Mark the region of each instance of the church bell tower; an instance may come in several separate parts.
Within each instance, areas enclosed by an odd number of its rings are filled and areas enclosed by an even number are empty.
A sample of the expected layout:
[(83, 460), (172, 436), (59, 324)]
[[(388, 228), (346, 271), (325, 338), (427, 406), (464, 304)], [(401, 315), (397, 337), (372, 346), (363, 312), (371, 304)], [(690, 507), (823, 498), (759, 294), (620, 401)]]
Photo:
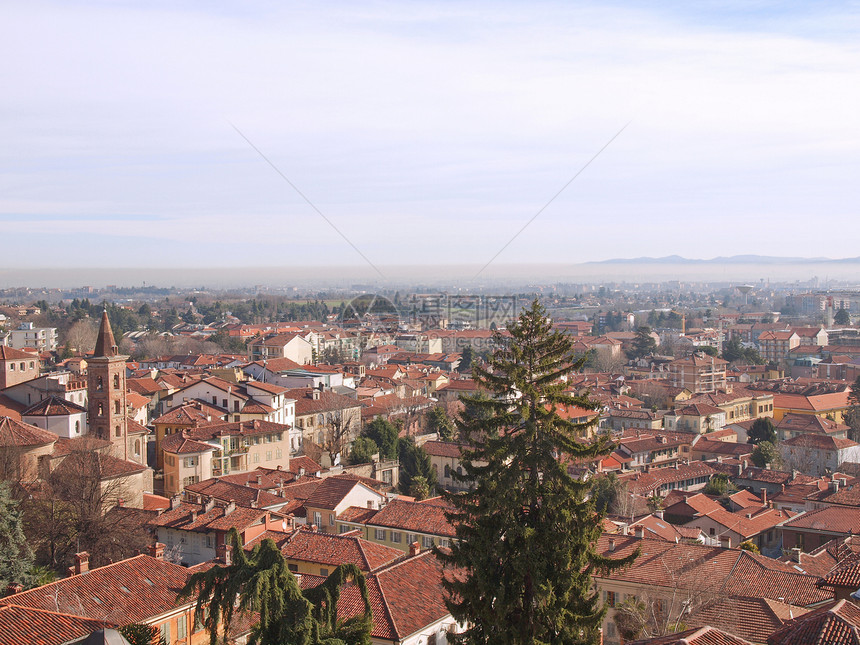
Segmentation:
[(90, 433), (112, 443), (114, 456), (125, 460), (129, 459), (126, 388), (126, 361), (128, 357), (119, 354), (106, 310), (103, 313), (93, 358), (88, 359), (87, 378), (88, 400), (88, 424)]

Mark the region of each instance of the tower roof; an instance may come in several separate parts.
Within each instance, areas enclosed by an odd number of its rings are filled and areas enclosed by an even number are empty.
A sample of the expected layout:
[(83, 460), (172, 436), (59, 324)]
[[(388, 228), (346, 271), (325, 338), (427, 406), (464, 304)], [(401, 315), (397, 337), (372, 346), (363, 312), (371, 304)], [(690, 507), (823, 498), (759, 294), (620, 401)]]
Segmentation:
[(106, 357), (118, 355), (118, 348), (116, 344), (106, 309), (103, 312), (94, 352), (94, 357)]

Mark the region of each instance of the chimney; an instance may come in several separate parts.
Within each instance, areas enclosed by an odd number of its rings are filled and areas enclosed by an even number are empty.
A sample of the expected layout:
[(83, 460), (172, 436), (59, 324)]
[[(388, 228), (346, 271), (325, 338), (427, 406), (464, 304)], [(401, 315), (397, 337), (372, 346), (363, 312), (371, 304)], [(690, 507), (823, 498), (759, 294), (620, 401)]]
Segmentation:
[(89, 555), (87, 551), (75, 553), (74, 560), (74, 574), (79, 575), (85, 573), (89, 571), (89, 567), (88, 563), (89, 559)]
[(316, 401), (320, 399), (320, 391), (315, 389), (312, 392), (312, 400)]
[(609, 538), (609, 550), (610, 552), (614, 552), (616, 548), (616, 542), (615, 538)]
[(665, 519), (664, 518), (664, 511), (662, 510), (658, 510), (654, 512), (654, 516), (661, 520)]
[(203, 505), (203, 512), (208, 512), (210, 511), (214, 508), (215, 504), (215, 499), (213, 498), (208, 498)]
[(829, 485), (829, 487), (830, 491), (834, 493), (839, 491), (839, 489), (840, 485), (838, 481), (831, 481)]
[(147, 547), (147, 551), (150, 556), (157, 559), (162, 560), (164, 559), (165, 544), (159, 542), (155, 542)]
[(125, 500), (121, 498), (120, 497), (117, 501), (117, 507), (123, 508), (125, 504)]
[(222, 544), (216, 547), (216, 559), (218, 563), (224, 566), (232, 566), (232, 553), (233, 549), (232, 545)]
[(6, 595), (8, 596), (13, 595), (22, 591), (23, 591), (23, 585), (16, 583), (10, 583), (6, 589)]
[(635, 537), (640, 538), (644, 538), (644, 527), (642, 526), (636, 526), (635, 525), (634, 530)]
[(768, 501), (767, 496), (767, 488), (762, 488), (760, 489), (761, 495), (761, 497), (763, 505), (767, 506)]
[(802, 549), (797, 547), (791, 549), (791, 560), (800, 564), (802, 560)]
[(180, 494), (177, 494), (170, 498), (170, 506), (171, 510), (178, 508), (181, 503), (181, 498)]
[(196, 521), (198, 516), (198, 509), (195, 508), (190, 511), (190, 520), (192, 523)]
[(250, 508), (254, 509), (258, 508), (258, 503), (256, 499), (250, 501)]
[(231, 514), (236, 508), (236, 501), (231, 499), (230, 501), (224, 509), (224, 515), (225, 517)]
[(409, 546), (409, 554), (410, 556), (414, 556), (420, 553), (421, 548), (419, 544), (416, 540), (416, 542), (412, 542)]
[(258, 486), (262, 486), (262, 474), (258, 474), (256, 480), (257, 480), (257, 484)]

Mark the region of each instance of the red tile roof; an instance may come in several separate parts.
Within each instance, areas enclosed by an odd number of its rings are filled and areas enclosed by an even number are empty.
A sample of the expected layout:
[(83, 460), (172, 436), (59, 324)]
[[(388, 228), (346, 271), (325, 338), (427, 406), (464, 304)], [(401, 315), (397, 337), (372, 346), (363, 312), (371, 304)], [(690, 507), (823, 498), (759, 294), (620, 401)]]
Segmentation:
[(0, 599), (0, 606), (14, 605), (76, 615), (118, 625), (141, 622), (175, 609), (177, 593), (184, 585), (188, 574), (186, 568), (145, 555), (140, 555), (8, 597)]
[[(816, 586), (817, 577), (801, 573), (791, 565), (740, 549), (728, 549), (685, 543), (675, 544), (660, 540), (638, 539), (631, 536), (603, 535), (598, 543), (598, 553), (614, 557), (625, 556), (641, 546), (641, 554), (632, 565), (620, 571), (611, 573), (608, 578), (642, 585), (675, 588), (694, 588), (698, 591), (706, 591), (705, 586), (710, 587), (716, 596), (732, 595), (767, 598), (805, 607), (832, 598), (832, 594)], [(609, 551), (609, 539), (614, 539), (616, 546), (614, 552)]]
[(88, 618), (52, 611), (14, 605), (0, 606), (0, 645), (60, 645), (86, 636), (93, 632), (104, 628), (105, 622), (100, 619)]
[(768, 645), (860, 645), (860, 608), (847, 600), (841, 600), (833, 604), (810, 612), (789, 622), (770, 636), (767, 641)]
[(398, 529), (405, 531), (449, 537), (455, 537), (456, 532), (454, 527), (445, 516), (446, 512), (450, 512), (454, 509), (447, 503), (438, 499), (419, 502), (413, 502), (396, 499), (390, 502), (371, 518), (367, 521), (369, 526), (375, 526)]
[(56, 434), (29, 424), (17, 421), (9, 417), (0, 417), (0, 447), (32, 447), (46, 445), (56, 442), (59, 438)]
[(804, 513), (792, 519), (784, 524), (784, 528), (790, 529), (813, 530), (838, 534), (847, 534), (856, 532), (860, 522), (860, 508), (839, 506), (831, 506)]
[(629, 641), (627, 645), (752, 645), (749, 641), (734, 635), (709, 626), (691, 629), (664, 636), (633, 641)]
[(298, 530), (281, 545), (281, 553), (288, 559), (317, 563), (334, 567), (348, 563), (354, 564), (365, 572), (374, 571), (403, 557), (404, 553), (402, 550), (367, 541), (354, 534), (326, 534), (310, 530)]
[(356, 479), (343, 476), (334, 476), (323, 479), (306, 501), (305, 506), (309, 507), (332, 510), (336, 508), (355, 487), (361, 483)]
[(22, 414), (26, 416), (65, 416), (87, 412), (87, 409), (72, 402), (57, 396), (52, 395), (41, 401), (26, 409)]

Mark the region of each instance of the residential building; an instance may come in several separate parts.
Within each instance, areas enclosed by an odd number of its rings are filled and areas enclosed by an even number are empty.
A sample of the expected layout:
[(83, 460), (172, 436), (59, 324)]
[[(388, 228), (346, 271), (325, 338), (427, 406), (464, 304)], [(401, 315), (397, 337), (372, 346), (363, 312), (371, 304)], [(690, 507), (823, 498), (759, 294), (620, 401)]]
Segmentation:
[(255, 339), (248, 343), (249, 354), (251, 361), (261, 361), (276, 358), (287, 358), (301, 365), (306, 365), (313, 362), (313, 344), (302, 333), (280, 333)]
[[(69, 577), (0, 599), (0, 618), (9, 610), (20, 612), (23, 622), (19, 623), (20, 643), (59, 643), (78, 642), (94, 630), (91, 623), (97, 623), (102, 627), (117, 627), (133, 624), (145, 624), (155, 627), (166, 642), (203, 645), (209, 642), (209, 634), (194, 620), (195, 598), (177, 603), (177, 591), (183, 587), (190, 573), (184, 567), (164, 561), (164, 544), (158, 544), (151, 548), (149, 555), (141, 555), (95, 569), (89, 569), (89, 553), (76, 554), (74, 567)], [(62, 635), (62, 640), (50, 640), (55, 625)], [(31, 640), (27, 633), (37, 636)]]
[(727, 361), (719, 358), (700, 353), (696, 353), (688, 357), (674, 360), (668, 364), (669, 375), (668, 381), (671, 386), (689, 389), (693, 394), (712, 392), (726, 388), (726, 371)]
[(39, 357), (32, 353), (0, 345), (0, 390), (38, 377), (40, 372)]
[(860, 445), (848, 438), (836, 438), (831, 435), (802, 434), (780, 442), (779, 447), (781, 456), (787, 468), (798, 470), (805, 474), (816, 477), (836, 472), (843, 462), (860, 462)]
[(305, 502), (304, 507), (306, 511), (307, 523), (316, 526), (318, 530), (328, 533), (340, 533), (337, 518), (343, 511), (352, 506), (356, 506), (368, 509), (378, 509), (382, 507), (386, 500), (385, 496), (367, 483), (347, 475), (338, 475), (332, 477), (324, 478)]
[(295, 425), (301, 435), (301, 441), (312, 441), (330, 451), (333, 456), (338, 453), (346, 453), (361, 429), (361, 417), (362, 405), (357, 400), (336, 393), (328, 389), (318, 389), (304, 388), (289, 390), (285, 394), (295, 401)]
[(812, 434), (844, 439), (848, 437), (849, 426), (831, 420), (821, 416), (795, 413), (786, 413), (775, 426), (778, 440), (782, 441), (802, 435)]
[(787, 550), (795, 548), (805, 552), (809, 552), (814, 550), (835, 538), (844, 538), (854, 533), (860, 525), (860, 507), (828, 506), (820, 509), (806, 512), (781, 524), (783, 548)]
[(58, 336), (56, 328), (37, 328), (33, 322), (23, 322), (15, 329), (9, 331), (7, 339), (7, 345), (12, 348), (16, 349), (33, 348), (39, 352), (54, 351), (58, 350)]
[(448, 521), (446, 514), (454, 508), (438, 497), (426, 500), (416, 501), (397, 499), (391, 501), (375, 513), (361, 513), (365, 510), (358, 507), (349, 508), (337, 517), (338, 531), (343, 532), (357, 529), (361, 530), (364, 538), (370, 541), (408, 552), (412, 544), (419, 543), (421, 547), (426, 549), (434, 546), (447, 547), (456, 534), (454, 526)]

